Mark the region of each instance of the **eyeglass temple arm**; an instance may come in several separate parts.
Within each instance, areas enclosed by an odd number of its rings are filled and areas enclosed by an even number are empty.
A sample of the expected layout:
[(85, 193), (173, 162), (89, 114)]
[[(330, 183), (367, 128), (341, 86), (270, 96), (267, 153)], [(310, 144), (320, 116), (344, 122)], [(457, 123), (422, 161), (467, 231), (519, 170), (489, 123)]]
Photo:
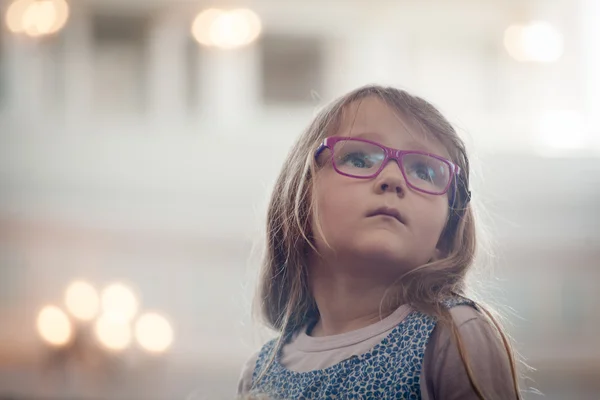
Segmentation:
[[(458, 172), (454, 178), (454, 187), (451, 206), (453, 209), (456, 202), (457, 194), (460, 191), (463, 198), (464, 198), (462, 207), (464, 210), (471, 200), (472, 196), (471, 192), (466, 185), (458, 180)], [(459, 171), (458, 166), (456, 171)]]
[(317, 149), (315, 153), (315, 159), (322, 153), (327, 146), (323, 143), (321, 143), (321, 144)]

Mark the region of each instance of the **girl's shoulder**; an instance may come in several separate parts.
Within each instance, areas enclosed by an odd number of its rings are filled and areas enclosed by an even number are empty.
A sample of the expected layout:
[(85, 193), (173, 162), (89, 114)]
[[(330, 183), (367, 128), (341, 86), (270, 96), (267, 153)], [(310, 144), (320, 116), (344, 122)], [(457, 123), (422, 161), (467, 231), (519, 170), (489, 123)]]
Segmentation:
[(452, 323), (453, 327), (448, 324), (449, 320), (444, 323), (438, 323), (435, 329), (432, 333), (432, 339), (440, 343), (447, 345), (451, 340), (452, 330), (456, 329), (459, 334), (469, 339), (486, 341), (500, 339), (499, 332), (497, 328), (487, 314), (478, 303), (465, 297), (455, 297), (442, 303), (448, 310)]
[(238, 382), (238, 395), (244, 395), (248, 394), (251, 388), (255, 372), (256, 372), (257, 368), (264, 364), (272, 353), (276, 346), (279, 338), (275, 338), (268, 341), (246, 361), (242, 369), (241, 375)]
[(466, 297), (455, 295), (457, 296), (450, 297), (442, 301), (441, 305), (451, 310), (458, 307), (465, 308), (469, 308), (475, 311), (479, 311), (477, 304), (472, 300)]
[(254, 371), (261, 351), (258, 351), (248, 358), (242, 369), (241, 375), (239, 379), (238, 384), (237, 394), (241, 396), (243, 395), (247, 395), (251, 388)]
[(452, 307), (449, 310), (450, 314), (455, 325), (459, 326), (470, 321), (476, 321), (476, 323), (484, 323), (488, 324), (489, 320), (487, 317), (475, 303), (470, 302), (468, 303), (462, 303)]
[(486, 398), (512, 399), (516, 398), (511, 370), (511, 362), (508, 351), (498, 330), (494, 324), (478, 306), (467, 304), (460, 304), (449, 309), (453, 324), (460, 338), (460, 346), (457, 342), (452, 333), (453, 328), (445, 324), (438, 324), (432, 333), (430, 340), (427, 346), (423, 366), (422, 394), (424, 399), (457, 398), (473, 399), (477, 398), (471, 388), (471, 383), (467, 373), (461, 352), (467, 360), (479, 387), (487, 394)]

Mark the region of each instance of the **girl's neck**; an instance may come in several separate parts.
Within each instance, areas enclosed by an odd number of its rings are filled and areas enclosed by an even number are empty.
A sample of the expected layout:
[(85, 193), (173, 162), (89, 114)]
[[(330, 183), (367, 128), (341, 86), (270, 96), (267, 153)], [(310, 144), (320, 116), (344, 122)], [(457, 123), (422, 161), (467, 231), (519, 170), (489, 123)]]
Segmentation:
[(330, 265), (312, 265), (310, 276), (310, 281), (312, 292), (319, 310), (320, 317), (309, 333), (316, 337), (336, 335), (360, 329), (373, 324), (385, 318), (395, 311), (403, 302), (394, 294), (398, 292), (393, 289), (391, 280), (377, 281), (373, 274), (367, 275), (355, 275), (344, 273), (343, 269), (334, 268)]

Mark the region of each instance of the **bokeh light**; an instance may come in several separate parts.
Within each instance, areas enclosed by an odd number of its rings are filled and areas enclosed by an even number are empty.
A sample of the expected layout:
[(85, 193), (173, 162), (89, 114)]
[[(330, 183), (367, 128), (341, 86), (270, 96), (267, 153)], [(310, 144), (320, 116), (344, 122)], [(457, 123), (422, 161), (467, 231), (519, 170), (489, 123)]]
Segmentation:
[(132, 289), (121, 283), (114, 283), (105, 288), (101, 297), (102, 310), (105, 315), (116, 321), (123, 322), (130, 322), (136, 315), (138, 308), (138, 301)]
[(217, 9), (208, 9), (198, 14), (192, 25), (192, 33), (195, 39), (201, 44), (207, 46), (212, 46), (227, 49), (236, 48), (250, 44), (257, 39), (261, 32), (262, 27), (260, 19), (254, 12), (248, 9), (221, 10)]
[(564, 51), (564, 41), (561, 33), (549, 23), (541, 21), (533, 21), (526, 25), (513, 25), (507, 28), (504, 35), (504, 44), (509, 55), (519, 62), (526, 62), (549, 63), (555, 62), (560, 59)]
[(142, 348), (150, 352), (157, 353), (166, 351), (172, 344), (174, 335), (171, 325), (164, 316), (154, 313), (145, 313), (136, 321), (135, 328), (135, 336), (137, 341)]
[(118, 351), (124, 350), (130, 345), (132, 337), (130, 326), (128, 322), (113, 318), (109, 315), (103, 315), (97, 319), (95, 326), (95, 331), (96, 337), (102, 346), (109, 350)]
[(80, 281), (75, 281), (67, 289), (65, 295), (65, 302), (68, 310), (73, 317), (83, 321), (90, 321), (98, 314), (100, 301), (99, 296), (95, 288), (91, 284)]
[(62, 346), (66, 344), (71, 340), (73, 332), (72, 325), (66, 313), (56, 306), (47, 305), (39, 312), (37, 320), (37, 326), (38, 332), (44, 341), (53, 346)]
[(69, 8), (68, 3), (64, 0), (15, 0), (9, 7), (6, 14), (6, 22), (8, 29), (14, 33), (24, 33), (29, 36), (34, 37), (52, 34), (61, 30), (65, 25), (69, 17)]

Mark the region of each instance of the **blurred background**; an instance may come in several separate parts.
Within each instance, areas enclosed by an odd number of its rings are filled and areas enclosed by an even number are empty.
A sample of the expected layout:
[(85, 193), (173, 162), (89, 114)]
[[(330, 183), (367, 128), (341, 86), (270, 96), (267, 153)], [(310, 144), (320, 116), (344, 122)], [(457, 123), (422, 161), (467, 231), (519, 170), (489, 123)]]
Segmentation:
[(526, 386), (538, 389), (549, 399), (600, 399), (600, 137), (600, 0), (285, 0), (193, 1), (153, 0), (1, 0), (0, 45), (0, 399), (233, 399), (243, 362), (271, 335), (251, 320), (250, 307), (259, 262), (265, 211), (270, 191), (288, 149), (320, 105), (357, 86), (372, 83), (396, 85), (432, 101), (453, 122), (467, 142), (473, 158), (475, 196), (490, 240), (494, 273), (477, 274), (485, 298), (509, 308), (510, 330), (533, 370)]

